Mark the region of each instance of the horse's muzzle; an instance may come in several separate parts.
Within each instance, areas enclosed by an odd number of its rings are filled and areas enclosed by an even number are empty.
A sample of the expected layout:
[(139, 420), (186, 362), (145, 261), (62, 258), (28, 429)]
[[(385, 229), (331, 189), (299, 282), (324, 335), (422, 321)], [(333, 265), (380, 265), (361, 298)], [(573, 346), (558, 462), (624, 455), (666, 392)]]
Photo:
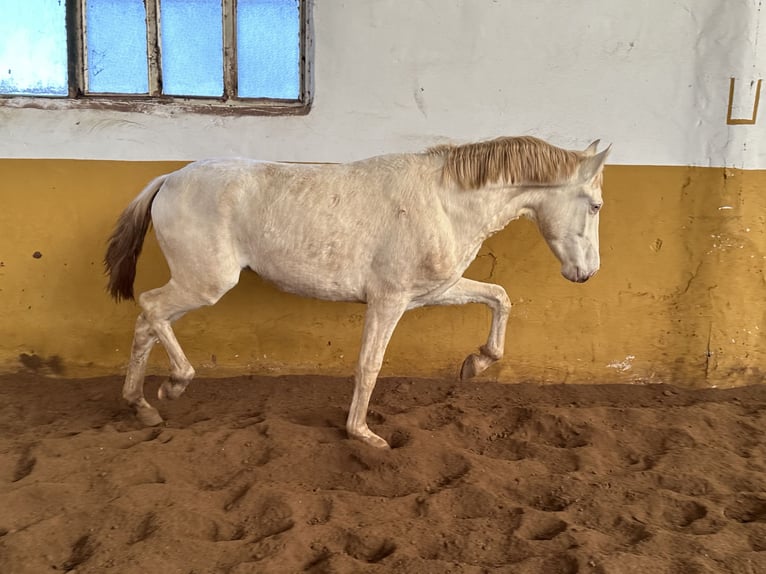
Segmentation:
[(562, 275), (568, 280), (577, 283), (584, 283), (590, 279), (598, 270), (598, 268), (592, 271), (587, 271), (577, 268), (570, 270), (562, 270)]

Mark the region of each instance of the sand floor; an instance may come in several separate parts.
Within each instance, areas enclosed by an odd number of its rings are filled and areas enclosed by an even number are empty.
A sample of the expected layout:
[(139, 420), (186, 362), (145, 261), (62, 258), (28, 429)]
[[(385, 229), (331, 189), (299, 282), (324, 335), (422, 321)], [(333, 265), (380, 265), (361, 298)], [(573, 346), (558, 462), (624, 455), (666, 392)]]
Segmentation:
[[(572, 386), (400, 379), (381, 379), (374, 396), (369, 424), (394, 445), (391, 451), (379, 451), (345, 438), (343, 427), (352, 387), (347, 378), (299, 377), (196, 380), (179, 400), (158, 405), (167, 422), (158, 428), (141, 428), (119, 399), (121, 379), (59, 380), (23, 374), (0, 377), (0, 570), (3, 574), (78, 573), (261, 573), (324, 572), (598, 574), (766, 574), (766, 385), (728, 390), (691, 391), (667, 386), (584, 385)], [(159, 379), (148, 380), (147, 394), (154, 397)]]

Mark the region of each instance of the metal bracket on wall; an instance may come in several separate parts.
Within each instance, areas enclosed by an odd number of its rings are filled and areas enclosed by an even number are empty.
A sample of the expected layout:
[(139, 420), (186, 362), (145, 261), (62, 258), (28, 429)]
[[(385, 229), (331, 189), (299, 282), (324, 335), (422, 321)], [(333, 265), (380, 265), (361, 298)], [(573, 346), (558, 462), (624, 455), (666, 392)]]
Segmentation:
[(753, 125), (756, 123), (759, 104), (762, 80), (758, 78), (756, 86), (751, 118), (732, 118), (732, 112), (735, 89), (735, 78), (731, 76), (730, 81), (727, 114), (727, 125)]

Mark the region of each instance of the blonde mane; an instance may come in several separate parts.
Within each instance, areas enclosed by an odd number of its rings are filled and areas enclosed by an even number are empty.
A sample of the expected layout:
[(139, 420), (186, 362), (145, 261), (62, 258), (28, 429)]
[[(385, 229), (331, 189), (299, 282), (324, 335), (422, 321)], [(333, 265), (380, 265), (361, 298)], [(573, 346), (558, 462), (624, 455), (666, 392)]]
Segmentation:
[(503, 137), (487, 141), (458, 145), (439, 145), (426, 150), (430, 156), (444, 156), (443, 177), (445, 182), (454, 182), (462, 189), (478, 189), (490, 183), (502, 182), (509, 184), (555, 184), (565, 182), (575, 174), (580, 163), (584, 156), (581, 152), (561, 149), (535, 137), (525, 136), (521, 137)]

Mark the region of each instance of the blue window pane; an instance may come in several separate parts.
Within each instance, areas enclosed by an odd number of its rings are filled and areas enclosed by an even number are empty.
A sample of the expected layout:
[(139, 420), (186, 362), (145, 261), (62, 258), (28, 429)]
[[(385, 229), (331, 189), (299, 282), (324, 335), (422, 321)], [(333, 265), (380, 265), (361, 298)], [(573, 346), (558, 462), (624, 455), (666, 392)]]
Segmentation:
[(68, 92), (66, 25), (65, 2), (60, 0), (0, 0), (0, 94), (66, 96)]
[(298, 99), (300, 95), (300, 22), (298, 0), (237, 0), (237, 39), (238, 93), (239, 97), (264, 97), (284, 99)]
[(87, 0), (86, 5), (87, 83), (87, 91), (93, 93), (127, 93), (131, 94), (148, 93), (148, 81), (145, 12), (143, 0)]
[(218, 97), (223, 95), (223, 51), (222, 28), (222, 9), (220, 0), (161, 0), (160, 8), (163, 93), (171, 95), (207, 96)]

